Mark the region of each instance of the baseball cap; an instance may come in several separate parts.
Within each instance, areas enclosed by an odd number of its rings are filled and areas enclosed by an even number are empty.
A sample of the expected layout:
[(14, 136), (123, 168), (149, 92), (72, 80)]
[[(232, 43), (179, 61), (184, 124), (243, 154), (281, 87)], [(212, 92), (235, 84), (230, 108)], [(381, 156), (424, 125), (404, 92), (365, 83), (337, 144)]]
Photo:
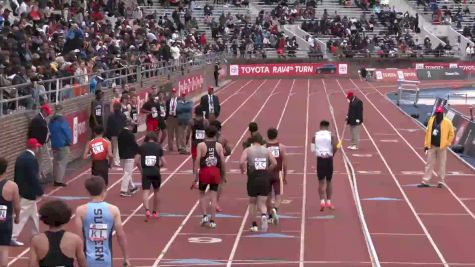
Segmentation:
[(177, 91), (176, 87), (175, 89), (174, 87), (172, 90), (173, 93), (176, 93)]
[(51, 115), (52, 114), (52, 110), (50, 106), (48, 104), (44, 104), (46, 105), (41, 106), (41, 111), (42, 111), (46, 112), (47, 116)]
[(184, 92), (181, 92), (181, 96), (184, 97), (187, 95), (186, 91), (182, 91)]
[(40, 148), (42, 146), (38, 141), (36, 138), (31, 138), (27, 140), (27, 148), (31, 149)]
[(350, 90), (347, 94), (347, 99), (351, 99), (354, 95), (355, 94), (351, 91)]
[(435, 110), (435, 113), (443, 113), (444, 111), (444, 107), (442, 106), (437, 106)]

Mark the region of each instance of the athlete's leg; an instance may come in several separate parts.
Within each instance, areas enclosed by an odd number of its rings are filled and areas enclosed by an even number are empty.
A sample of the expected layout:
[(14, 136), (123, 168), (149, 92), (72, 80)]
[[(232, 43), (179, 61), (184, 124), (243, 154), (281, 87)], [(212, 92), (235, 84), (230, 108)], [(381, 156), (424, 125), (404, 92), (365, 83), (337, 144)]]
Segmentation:
[(207, 211), (210, 201), (209, 196), (210, 195), (206, 194), (206, 190), (207, 184), (201, 184), (200, 182), (199, 187), (199, 201), (201, 209), (203, 215), (207, 215), (208, 213), (208, 211)]
[(257, 199), (257, 208), (261, 213), (261, 215), (266, 215), (267, 213), (267, 207), (266, 203), (268, 198), (267, 196), (258, 196)]
[(208, 195), (209, 193), (209, 198), (211, 202), (211, 207), (210, 205), (211, 212), (210, 210), (211, 216), (211, 220), (214, 220), (216, 216), (217, 198), (217, 191), (213, 190), (209, 190)]
[(149, 203), (150, 189), (143, 189), (143, 197), (142, 195), (143, 203), (144, 207), (147, 212), (149, 209)]
[(0, 267), (7, 267), (8, 263), (8, 260), (9, 246), (0, 246)]
[(153, 195), (154, 193), (153, 200), (153, 212), (158, 212), (159, 210), (160, 199), (159, 194), (159, 188), (154, 188)]
[(326, 185), (326, 191), (325, 189), (326, 194), (326, 198), (328, 203), (331, 201), (332, 195), (332, 182), (331, 180), (327, 180)]
[(249, 213), (250, 217), (252, 220), (253, 225), (256, 224), (257, 210), (257, 205), (256, 207), (257, 201), (257, 197), (250, 197), (249, 200)]

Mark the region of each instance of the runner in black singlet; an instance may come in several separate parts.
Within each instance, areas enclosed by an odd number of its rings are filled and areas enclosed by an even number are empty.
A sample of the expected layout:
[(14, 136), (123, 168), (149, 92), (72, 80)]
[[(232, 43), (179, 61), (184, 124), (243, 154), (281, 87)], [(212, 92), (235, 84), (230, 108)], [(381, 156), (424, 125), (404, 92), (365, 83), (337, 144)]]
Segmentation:
[(131, 106), (130, 113), (130, 117), (133, 124), (134, 125), (132, 131), (133, 133), (137, 133), (138, 131), (138, 126), (139, 120), (138, 122), (139, 115), (138, 100), (138, 96), (135, 94), (131, 96), (131, 101), (130, 108)]
[[(221, 131), (222, 125), (220, 121), (218, 120), (214, 120), (210, 122), (210, 125), (216, 127), (218, 131), (216, 138), (217, 142), (221, 144), (223, 146), (224, 152), (224, 156), (226, 157), (231, 155), (232, 150), (230, 145), (227, 139), (223, 137)], [(221, 182), (218, 189), (217, 200), (218, 201), (216, 209), (217, 212), (222, 212), (222, 208), (220, 207), (219, 202), (223, 189), (224, 183), (222, 180)], [(223, 177), (224, 173), (222, 173)]]
[(194, 167), (197, 155), (197, 145), (205, 140), (206, 136), (205, 129), (209, 124), (208, 120), (203, 117), (202, 108), (199, 106), (194, 109), (195, 117), (189, 123), (186, 134), (186, 146), (188, 146), (191, 134), (191, 151), (193, 163)]

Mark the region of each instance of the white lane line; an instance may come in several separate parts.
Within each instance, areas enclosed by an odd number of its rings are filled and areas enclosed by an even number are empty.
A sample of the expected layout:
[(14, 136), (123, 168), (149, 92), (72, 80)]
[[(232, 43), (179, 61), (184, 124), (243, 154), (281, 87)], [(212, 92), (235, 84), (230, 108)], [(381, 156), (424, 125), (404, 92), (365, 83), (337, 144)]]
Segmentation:
[[(430, 234), (425, 225), (420, 217), (417, 213), (412, 203), (409, 199), (395, 175), (393, 171), (386, 160), (372, 136), (366, 126), (362, 124), (363, 128), (367, 134), (370, 139), (373, 145), (377, 151), (380, 158), (383, 162), (387, 170), (388, 170), (396, 185), (400, 191), (403, 197), (407, 203), (413, 214), (420, 225), (423, 231), (426, 235), (434, 250), (437, 254), (441, 262), (444, 266), (449, 267), (445, 258), (437, 245)], [(338, 80), (336, 80), (340, 88), (343, 95), (345, 95), (343, 88)]]
[(417, 233), (419, 234), (415, 233), (371, 233), (371, 235), (389, 236), (421, 236), (425, 237), (426, 235), (422, 233)]
[(418, 213), (418, 215), (425, 216), (469, 216), (469, 214), (465, 213)]
[(309, 127), (309, 113), (310, 91), (310, 80), (307, 80), (307, 86), (306, 109), (305, 132), (304, 158), (304, 167), (303, 184), (302, 203), (301, 216), (300, 239), (300, 249), (299, 260), (300, 262), (298, 266), (303, 267), (304, 265), (303, 261), (305, 260), (305, 241), (306, 213), (307, 191), (307, 183), (308, 153), (308, 149)]

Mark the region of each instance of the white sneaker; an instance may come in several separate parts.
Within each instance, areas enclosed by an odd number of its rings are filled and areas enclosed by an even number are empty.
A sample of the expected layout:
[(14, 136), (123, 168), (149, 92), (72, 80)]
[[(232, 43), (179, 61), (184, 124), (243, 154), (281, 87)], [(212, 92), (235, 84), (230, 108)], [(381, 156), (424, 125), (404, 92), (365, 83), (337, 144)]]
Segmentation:
[(261, 216), (261, 229), (264, 233), (265, 232), (268, 230), (268, 219), (266, 215), (262, 215), (264, 216)]
[(258, 232), (258, 227), (256, 226), (252, 226), (250, 229), (251, 232)]
[(200, 221), (201, 226), (204, 226), (208, 224), (209, 222), (209, 217), (210, 216), (206, 215), (202, 217), (201, 222)]
[(210, 227), (208, 228), (215, 229), (216, 228), (216, 224), (213, 220), (213, 222), (210, 222), (208, 226)]

